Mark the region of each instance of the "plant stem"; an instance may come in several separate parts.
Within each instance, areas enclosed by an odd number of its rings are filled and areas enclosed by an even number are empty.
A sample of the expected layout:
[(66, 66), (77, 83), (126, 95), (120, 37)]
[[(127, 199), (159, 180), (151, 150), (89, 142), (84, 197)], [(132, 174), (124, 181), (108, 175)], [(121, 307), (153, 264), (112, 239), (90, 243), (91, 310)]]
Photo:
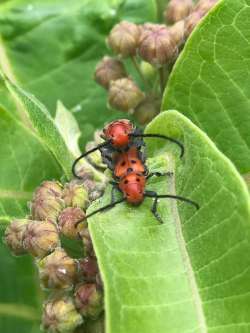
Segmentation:
[(131, 60), (135, 68), (142, 80), (144, 84), (147, 89), (151, 89), (150, 88), (149, 84), (141, 70), (139, 65), (135, 56), (131, 56)]
[(160, 67), (158, 71), (159, 71), (159, 75), (160, 85), (161, 93), (163, 96), (165, 86), (164, 73), (164, 68), (162, 67)]

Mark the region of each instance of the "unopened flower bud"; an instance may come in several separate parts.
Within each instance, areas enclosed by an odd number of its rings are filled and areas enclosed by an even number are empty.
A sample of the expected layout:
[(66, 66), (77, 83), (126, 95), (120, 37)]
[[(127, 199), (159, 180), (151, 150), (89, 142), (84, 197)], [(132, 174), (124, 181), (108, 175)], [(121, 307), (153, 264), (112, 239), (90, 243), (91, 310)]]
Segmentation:
[(135, 111), (134, 115), (136, 119), (140, 124), (145, 125), (151, 121), (160, 111), (160, 100), (148, 96), (135, 110)]
[(140, 40), (139, 50), (139, 54), (141, 58), (148, 62), (153, 66), (160, 67), (167, 63), (171, 62), (177, 53), (177, 48), (173, 40), (168, 28), (164, 25), (156, 24), (150, 24), (148, 23), (143, 26), (142, 32)]
[(79, 272), (80, 277), (84, 279), (84, 281), (89, 282), (95, 282), (97, 273), (99, 272), (97, 262), (97, 258), (88, 256), (83, 259), (78, 260)]
[(9, 248), (15, 256), (16, 255), (21, 255), (26, 253), (26, 251), (24, 247), (23, 246), (23, 239), (25, 231), (27, 227), (27, 225), (30, 221), (27, 219), (14, 219), (9, 225), (6, 229), (5, 232), (5, 241)]
[(86, 209), (89, 203), (88, 197), (88, 193), (84, 186), (76, 181), (73, 180), (65, 185), (63, 191), (62, 197), (67, 207), (77, 207), (81, 208)]
[(65, 236), (72, 239), (77, 239), (79, 238), (78, 234), (80, 229), (80, 222), (85, 219), (85, 214), (83, 210), (81, 208), (77, 207), (66, 207), (60, 214), (58, 218), (58, 223), (60, 232)]
[(125, 112), (129, 112), (133, 111), (140, 102), (144, 99), (145, 95), (139, 88), (136, 84), (135, 82), (130, 79), (126, 78), (125, 78), (114, 81), (112, 81), (110, 85), (109, 96), (109, 105), (117, 109)]
[(62, 186), (57, 182), (51, 181), (47, 181), (42, 183), (42, 184), (36, 191), (34, 195), (33, 200), (31, 204), (31, 211), (33, 219), (38, 220), (44, 220), (48, 219), (56, 222), (59, 212), (62, 210), (64, 203), (61, 197), (62, 195)]
[(184, 43), (185, 39), (185, 21), (183, 20), (181, 20), (169, 28), (169, 31), (171, 35), (173, 40), (177, 47), (179, 47)]
[(77, 272), (77, 264), (75, 260), (67, 255), (67, 253), (61, 248), (57, 248), (54, 252), (47, 256), (38, 263), (39, 269), (40, 277), (43, 287), (50, 289), (50, 288), (57, 289), (67, 289), (72, 288), (76, 278)]
[(127, 76), (127, 74), (125, 68), (123, 64), (120, 60), (106, 56), (97, 64), (95, 72), (95, 81), (108, 90), (110, 82)]
[(80, 314), (76, 310), (75, 306), (72, 299), (68, 296), (64, 296), (64, 297), (52, 299), (48, 300), (43, 306), (42, 327), (49, 332), (54, 333), (71, 333), (75, 328), (83, 323), (83, 320)]
[(156, 77), (157, 73), (156, 68), (149, 63), (145, 61), (141, 61), (140, 65), (140, 69), (142, 73), (145, 78), (145, 79), (149, 80), (153, 80)]
[(103, 310), (103, 296), (101, 291), (97, 289), (96, 285), (93, 283), (89, 284), (82, 284), (78, 286), (77, 287), (75, 291), (74, 298), (76, 307), (81, 314), (85, 317), (97, 318), (100, 315)]
[(186, 38), (189, 37), (189, 36), (200, 21), (204, 15), (205, 14), (200, 11), (194, 11), (186, 18), (185, 23), (184, 32), (185, 30), (185, 36)]
[(218, 1), (219, 0), (202, 0), (198, 1), (194, 9), (194, 13), (195, 11), (199, 11), (201, 12), (205, 15)]
[(35, 194), (36, 195), (41, 195), (45, 194), (50, 195), (56, 197), (61, 197), (62, 193), (62, 185), (57, 181), (45, 181), (36, 189)]
[(136, 50), (138, 46), (140, 35), (140, 27), (137, 25), (133, 23), (125, 21), (122, 21), (114, 26), (114, 27), (111, 31), (107, 41), (109, 43), (108, 44), (115, 53), (124, 57), (134, 56), (136, 54)]
[(166, 17), (167, 22), (172, 24), (177, 22), (187, 17), (191, 12), (193, 8), (193, 1), (191, 0), (170, 0), (164, 13), (165, 19)]
[(39, 258), (43, 257), (52, 251), (58, 246), (60, 242), (59, 237), (57, 226), (53, 222), (49, 221), (32, 221), (28, 224), (24, 234), (23, 245), (26, 250), (32, 255)]

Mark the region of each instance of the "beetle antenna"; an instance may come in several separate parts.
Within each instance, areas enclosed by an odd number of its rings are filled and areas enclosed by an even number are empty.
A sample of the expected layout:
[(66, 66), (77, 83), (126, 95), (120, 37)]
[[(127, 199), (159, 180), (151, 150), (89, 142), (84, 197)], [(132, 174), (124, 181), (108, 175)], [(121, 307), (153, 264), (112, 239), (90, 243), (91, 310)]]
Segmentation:
[(86, 219), (93, 216), (94, 215), (98, 213), (109, 209), (112, 208), (118, 204), (123, 202), (127, 199), (125, 198), (121, 198), (123, 199), (120, 199), (116, 201), (102, 207), (92, 212), (84, 217), (85, 218), (81, 220), (76, 223), (76, 226), (77, 228), (78, 224), (82, 222)]
[(145, 197), (157, 198), (158, 199), (163, 198), (167, 198), (179, 200), (190, 204), (194, 206), (198, 210), (200, 208), (199, 204), (187, 198), (181, 196), (173, 195), (167, 194), (169, 195), (159, 195), (156, 193), (148, 191), (149, 192), (145, 192)]
[(182, 143), (175, 139), (164, 135), (158, 134), (142, 134), (136, 133), (132, 133), (128, 135), (135, 137), (152, 138), (159, 138), (167, 140), (172, 142), (176, 144), (180, 147), (181, 151), (180, 158), (182, 158), (184, 154), (184, 147)]
[(72, 173), (74, 176), (75, 177), (79, 179), (82, 179), (82, 177), (77, 174), (75, 169), (77, 164), (81, 159), (85, 157), (91, 153), (95, 152), (95, 151), (100, 149), (108, 145), (109, 143), (110, 145), (110, 140), (106, 141), (105, 142), (98, 145), (92, 149), (82, 154), (73, 162), (72, 169)]

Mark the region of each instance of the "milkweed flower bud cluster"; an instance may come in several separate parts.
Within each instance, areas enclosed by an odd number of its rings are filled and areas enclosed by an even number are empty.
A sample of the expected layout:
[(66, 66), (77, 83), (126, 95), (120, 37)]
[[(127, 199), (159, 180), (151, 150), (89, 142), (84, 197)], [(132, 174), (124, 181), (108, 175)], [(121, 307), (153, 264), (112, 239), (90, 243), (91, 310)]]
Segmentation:
[[(87, 172), (83, 181), (73, 180), (63, 185), (55, 181), (44, 181), (35, 191), (30, 206), (30, 215), (23, 219), (14, 219), (7, 228), (5, 232), (5, 242), (14, 255), (20, 255), (29, 254), (34, 257), (39, 275), (41, 286), (50, 295), (43, 305), (42, 328), (48, 332), (69, 333), (79, 326), (84, 326), (85, 319), (96, 319), (103, 311), (103, 290), (96, 258), (86, 221), (84, 221), (86, 209), (90, 203), (90, 195), (93, 191), (92, 186), (87, 187), (82, 184), (87, 181), (94, 185), (94, 181)], [(63, 240), (67, 239), (82, 245), (82, 249), (77, 258), (71, 256)]]
[[(136, 24), (132, 22), (123, 21), (115, 25), (111, 30), (107, 38), (107, 45), (114, 55), (113, 57), (109, 56), (105, 56), (96, 66), (95, 77), (96, 82), (106, 89), (108, 94), (107, 100), (109, 106), (113, 109), (132, 114), (140, 124), (145, 125), (153, 119), (160, 111), (160, 101), (162, 97), (163, 91), (172, 68), (187, 39), (195, 27), (211, 8), (215, 5), (218, 0), (200, 0), (195, 4), (193, 0), (170, 0), (162, 16), (166, 23), (158, 24), (147, 22), (143, 24)], [(132, 63), (138, 75), (127, 72), (129, 60)]]

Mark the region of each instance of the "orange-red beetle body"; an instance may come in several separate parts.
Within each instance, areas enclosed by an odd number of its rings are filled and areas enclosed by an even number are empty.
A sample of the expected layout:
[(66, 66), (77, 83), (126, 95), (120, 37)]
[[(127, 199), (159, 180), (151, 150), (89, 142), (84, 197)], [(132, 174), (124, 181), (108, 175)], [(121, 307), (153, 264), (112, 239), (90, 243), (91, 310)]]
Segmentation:
[(136, 173), (140, 173), (144, 174), (146, 172), (146, 168), (145, 165), (142, 160), (141, 156), (141, 152), (138, 151), (137, 147), (133, 146), (126, 151), (127, 152), (116, 153), (114, 159), (114, 176), (117, 178), (121, 178), (128, 174), (132, 172)]
[(128, 120), (126, 119), (122, 119), (120, 120), (114, 121), (107, 125), (106, 126), (103, 130), (103, 132), (102, 137), (106, 140), (110, 140), (112, 145), (116, 148), (122, 148), (128, 146), (128, 145), (130, 141), (130, 134), (134, 131), (134, 127), (132, 123)]
[(146, 182), (146, 178), (145, 175), (133, 172), (132, 172), (121, 178), (118, 184), (118, 186), (127, 202), (132, 203), (130, 204), (136, 205), (140, 204), (144, 199), (144, 194)]
[(116, 153), (114, 160), (114, 176), (118, 182), (118, 187), (121, 191), (128, 202), (134, 204), (138, 204), (142, 202), (144, 198), (143, 194), (144, 194), (146, 182), (147, 169), (141, 157), (142, 153), (134, 145), (125, 152)]

